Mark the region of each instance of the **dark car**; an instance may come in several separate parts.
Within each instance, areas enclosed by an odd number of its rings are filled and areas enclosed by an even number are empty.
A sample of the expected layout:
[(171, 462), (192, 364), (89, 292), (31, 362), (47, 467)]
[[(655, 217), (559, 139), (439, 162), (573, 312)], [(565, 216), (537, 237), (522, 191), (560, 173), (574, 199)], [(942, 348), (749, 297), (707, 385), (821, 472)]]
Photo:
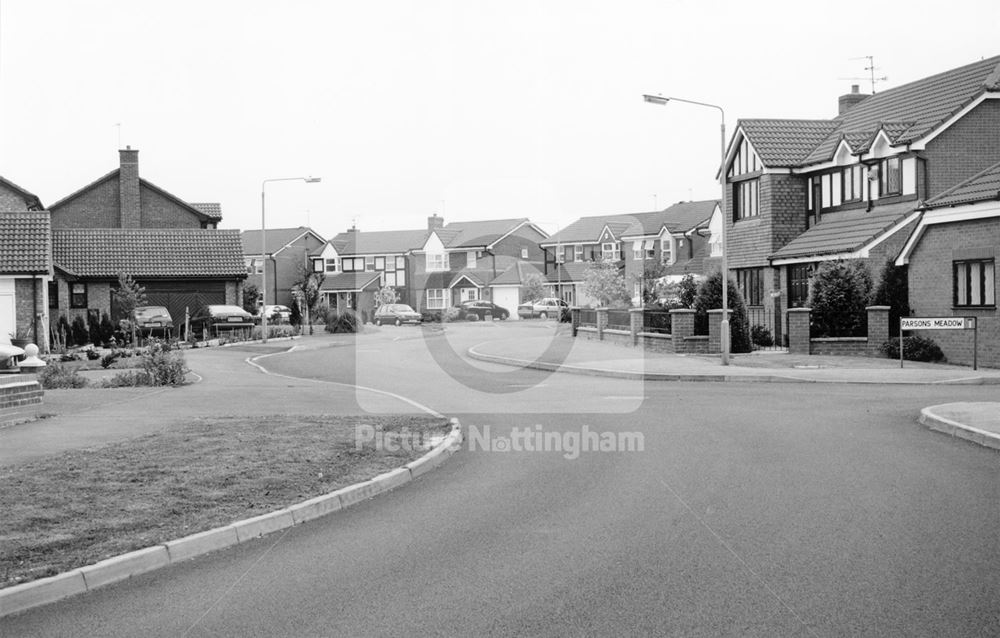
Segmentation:
[(242, 308), (234, 305), (207, 305), (198, 310), (191, 318), (192, 329), (199, 330), (207, 337), (212, 334), (217, 334), (223, 331), (230, 331), (240, 329), (251, 329), (254, 325), (254, 317)]
[(421, 314), (413, 310), (413, 308), (405, 304), (386, 304), (379, 307), (375, 312), (374, 321), (377, 326), (381, 326), (384, 323), (392, 323), (398, 326), (404, 323), (412, 323), (419, 324), (422, 320)]
[(162, 334), (168, 337), (173, 327), (173, 321), (168, 309), (162, 306), (142, 306), (135, 309), (136, 328), (140, 334)]
[(569, 315), (569, 306), (565, 301), (555, 298), (550, 297), (522, 304), (518, 306), (518, 314), (520, 318), (524, 319), (537, 317), (543, 319), (553, 318), (561, 321), (566, 319)]
[(467, 320), (486, 320), (488, 315), (494, 319), (506, 320), (509, 316), (509, 311), (502, 307), (487, 301), (479, 300), (471, 300), (462, 303), (458, 306), (461, 317)]

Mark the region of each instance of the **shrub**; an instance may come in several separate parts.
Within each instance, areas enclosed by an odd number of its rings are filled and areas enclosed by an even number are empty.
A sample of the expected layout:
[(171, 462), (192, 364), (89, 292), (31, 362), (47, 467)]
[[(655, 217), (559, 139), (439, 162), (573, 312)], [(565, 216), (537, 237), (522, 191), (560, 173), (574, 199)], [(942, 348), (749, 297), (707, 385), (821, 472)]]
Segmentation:
[(170, 385), (174, 386), (184, 384), (188, 370), (182, 353), (178, 351), (171, 351), (169, 347), (165, 347), (160, 343), (155, 343), (150, 348), (149, 353), (143, 356), (142, 366), (144, 373), (149, 376), (148, 385), (157, 386)]
[(73, 341), (77, 346), (83, 345), (88, 342), (89, 334), (86, 323), (83, 318), (84, 317), (78, 315), (74, 319), (71, 325), (71, 329)]
[(100, 340), (102, 344), (110, 343), (114, 337), (114, 327), (108, 314), (108, 313), (102, 313), (99, 327)]
[(871, 296), (872, 282), (867, 265), (861, 260), (842, 260), (821, 263), (810, 280), (808, 305), (811, 309), (812, 332), (814, 337), (840, 337), (865, 336), (867, 332), (867, 308)]
[(760, 324), (756, 324), (751, 327), (750, 334), (752, 344), (760, 348), (774, 346), (774, 341), (771, 331), (766, 327)]
[(88, 338), (89, 342), (96, 345), (100, 345), (103, 341), (100, 329), (100, 325), (99, 321), (92, 321), (88, 323)]
[[(730, 318), (730, 352), (735, 353), (746, 353), (752, 351), (749, 327), (745, 305), (741, 295), (732, 280), (727, 280), (728, 305), (731, 311)], [(722, 309), (722, 272), (715, 272), (704, 281), (699, 288), (698, 293), (693, 305), (695, 312), (695, 334), (708, 334), (709, 330), (708, 321), (708, 309)]]
[(124, 351), (120, 350), (114, 350), (102, 356), (100, 364), (102, 368), (106, 369), (110, 368), (113, 363), (118, 359), (124, 357)]
[(899, 334), (900, 317), (910, 316), (911, 310), (908, 301), (908, 285), (907, 266), (896, 266), (894, 259), (890, 258), (886, 262), (881, 270), (878, 283), (872, 295), (871, 305), (889, 306), (889, 334)]
[(37, 378), (41, 386), (45, 389), (78, 389), (88, 386), (88, 379), (79, 374), (76, 369), (72, 369), (55, 362), (52, 362), (39, 370)]
[[(289, 324), (268, 324), (268, 338), (281, 338), (294, 336), (299, 334), (299, 330), (294, 326)], [(261, 339), (262, 335), (261, 328), (259, 325), (254, 327), (251, 332), (251, 339), (256, 340)]]
[(58, 335), (59, 341), (61, 341), (61, 345), (68, 347), (73, 345), (72, 332), (68, 321), (66, 315), (60, 315), (56, 327), (56, 332)]
[[(903, 340), (903, 356), (904, 360), (927, 362), (941, 362), (945, 360), (943, 352), (933, 339), (917, 336), (906, 336)], [(880, 350), (889, 358), (898, 359), (900, 355), (899, 348), (899, 338), (895, 337), (888, 340), (880, 346)]]
[(351, 311), (346, 311), (342, 314), (332, 310), (328, 313), (325, 327), (325, 331), (329, 333), (353, 333), (357, 332), (357, 314)]
[(149, 386), (154, 385), (151, 381), (151, 377), (147, 372), (138, 370), (127, 370), (115, 374), (114, 377), (101, 379), (100, 384), (101, 388), (134, 387)]

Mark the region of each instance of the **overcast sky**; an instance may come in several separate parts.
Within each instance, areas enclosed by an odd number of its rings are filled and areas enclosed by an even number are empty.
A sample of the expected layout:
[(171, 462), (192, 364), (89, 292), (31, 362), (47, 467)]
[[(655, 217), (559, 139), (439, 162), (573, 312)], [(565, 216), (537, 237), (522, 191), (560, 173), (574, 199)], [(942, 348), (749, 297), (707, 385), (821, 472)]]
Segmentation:
[(881, 90), (1000, 53), (1000, 4), (997, 0), (937, 2), (732, 2), (652, 0), (648, 2), (524, 1), (270, 1), (0, 0), (0, 174), (51, 204), (118, 167), (118, 147), (139, 148), (140, 176), (189, 202), (220, 201), (226, 228), (260, 228), (260, 181), (269, 177), (320, 176), (321, 184), (287, 182), (267, 185), (267, 227), (311, 226), (327, 238), (355, 223), (363, 230), (421, 228), (433, 212), (451, 221), (528, 216), (550, 233), (583, 215), (648, 211), (681, 200), (718, 198), (719, 114), (715, 110), (678, 104), (660, 107), (643, 103), (641, 93), (660, 93), (724, 106), (728, 137), (740, 117), (828, 118), (836, 115), (836, 98), (868, 76), (866, 55), (874, 56)]

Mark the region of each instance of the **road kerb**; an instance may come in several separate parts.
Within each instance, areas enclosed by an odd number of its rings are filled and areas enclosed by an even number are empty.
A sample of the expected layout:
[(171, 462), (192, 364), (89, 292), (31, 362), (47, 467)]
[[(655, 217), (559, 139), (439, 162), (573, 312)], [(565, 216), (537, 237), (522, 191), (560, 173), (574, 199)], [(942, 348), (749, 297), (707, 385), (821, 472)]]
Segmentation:
[(406, 483), (411, 480), (411, 475), (409, 470), (405, 466), (379, 475), (373, 478), (371, 481), (379, 486), (379, 493), (389, 491)]
[(180, 539), (169, 541), (164, 544), (167, 549), (171, 563), (182, 561), (214, 551), (236, 545), (238, 541), (235, 526), (229, 525), (197, 533)]
[(80, 568), (71, 571), (4, 589), (0, 594), (0, 617), (54, 602), (64, 598), (82, 593), (87, 590), (87, 585)]
[(165, 545), (156, 545), (110, 558), (80, 569), (86, 583), (86, 589), (90, 590), (110, 584), (150, 571), (170, 565), (170, 557)]
[(236, 531), (238, 542), (240, 543), (294, 526), (294, 520), (291, 512), (287, 508), (237, 522), (232, 525)]
[(343, 507), (347, 507), (356, 503), (366, 500), (375, 496), (381, 492), (380, 486), (370, 480), (340, 489), (333, 493), (338, 496)]
[(295, 524), (300, 524), (326, 515), (340, 510), (343, 506), (338, 495), (334, 494), (327, 494), (312, 498), (289, 507), (293, 517)]
[(931, 406), (922, 409), (918, 422), (933, 430), (968, 440), (988, 448), (1000, 450), (1000, 435), (949, 419), (938, 414), (933, 409), (939, 406)]

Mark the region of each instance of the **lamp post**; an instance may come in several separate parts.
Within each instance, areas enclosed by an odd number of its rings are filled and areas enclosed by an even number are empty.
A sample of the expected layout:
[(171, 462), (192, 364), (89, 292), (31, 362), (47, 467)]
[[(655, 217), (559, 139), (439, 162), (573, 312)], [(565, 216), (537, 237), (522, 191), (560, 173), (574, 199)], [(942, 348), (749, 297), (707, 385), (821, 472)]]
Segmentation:
[(266, 311), (267, 291), (267, 283), (266, 220), (265, 189), (266, 184), (270, 182), (285, 181), (303, 181), (307, 183), (318, 183), (322, 179), (318, 177), (291, 177), (289, 178), (272, 178), (263, 180), (261, 188), (261, 247), (262, 269), (261, 304), (261, 325), (262, 341), (267, 344), (268, 336), (267, 315)]
[(725, 115), (722, 107), (718, 105), (673, 97), (656, 96), (645, 94), (643, 98), (645, 102), (665, 106), (669, 101), (673, 101), (711, 108), (718, 110), (721, 118), (720, 134), (720, 156), (719, 177), (721, 192), (722, 230), (722, 251), (721, 260), (722, 282), (722, 316), (720, 328), (720, 344), (722, 365), (729, 365), (730, 337), (730, 330), (728, 300), (728, 254), (726, 222), (727, 208), (727, 196), (725, 166), (726, 152)]

